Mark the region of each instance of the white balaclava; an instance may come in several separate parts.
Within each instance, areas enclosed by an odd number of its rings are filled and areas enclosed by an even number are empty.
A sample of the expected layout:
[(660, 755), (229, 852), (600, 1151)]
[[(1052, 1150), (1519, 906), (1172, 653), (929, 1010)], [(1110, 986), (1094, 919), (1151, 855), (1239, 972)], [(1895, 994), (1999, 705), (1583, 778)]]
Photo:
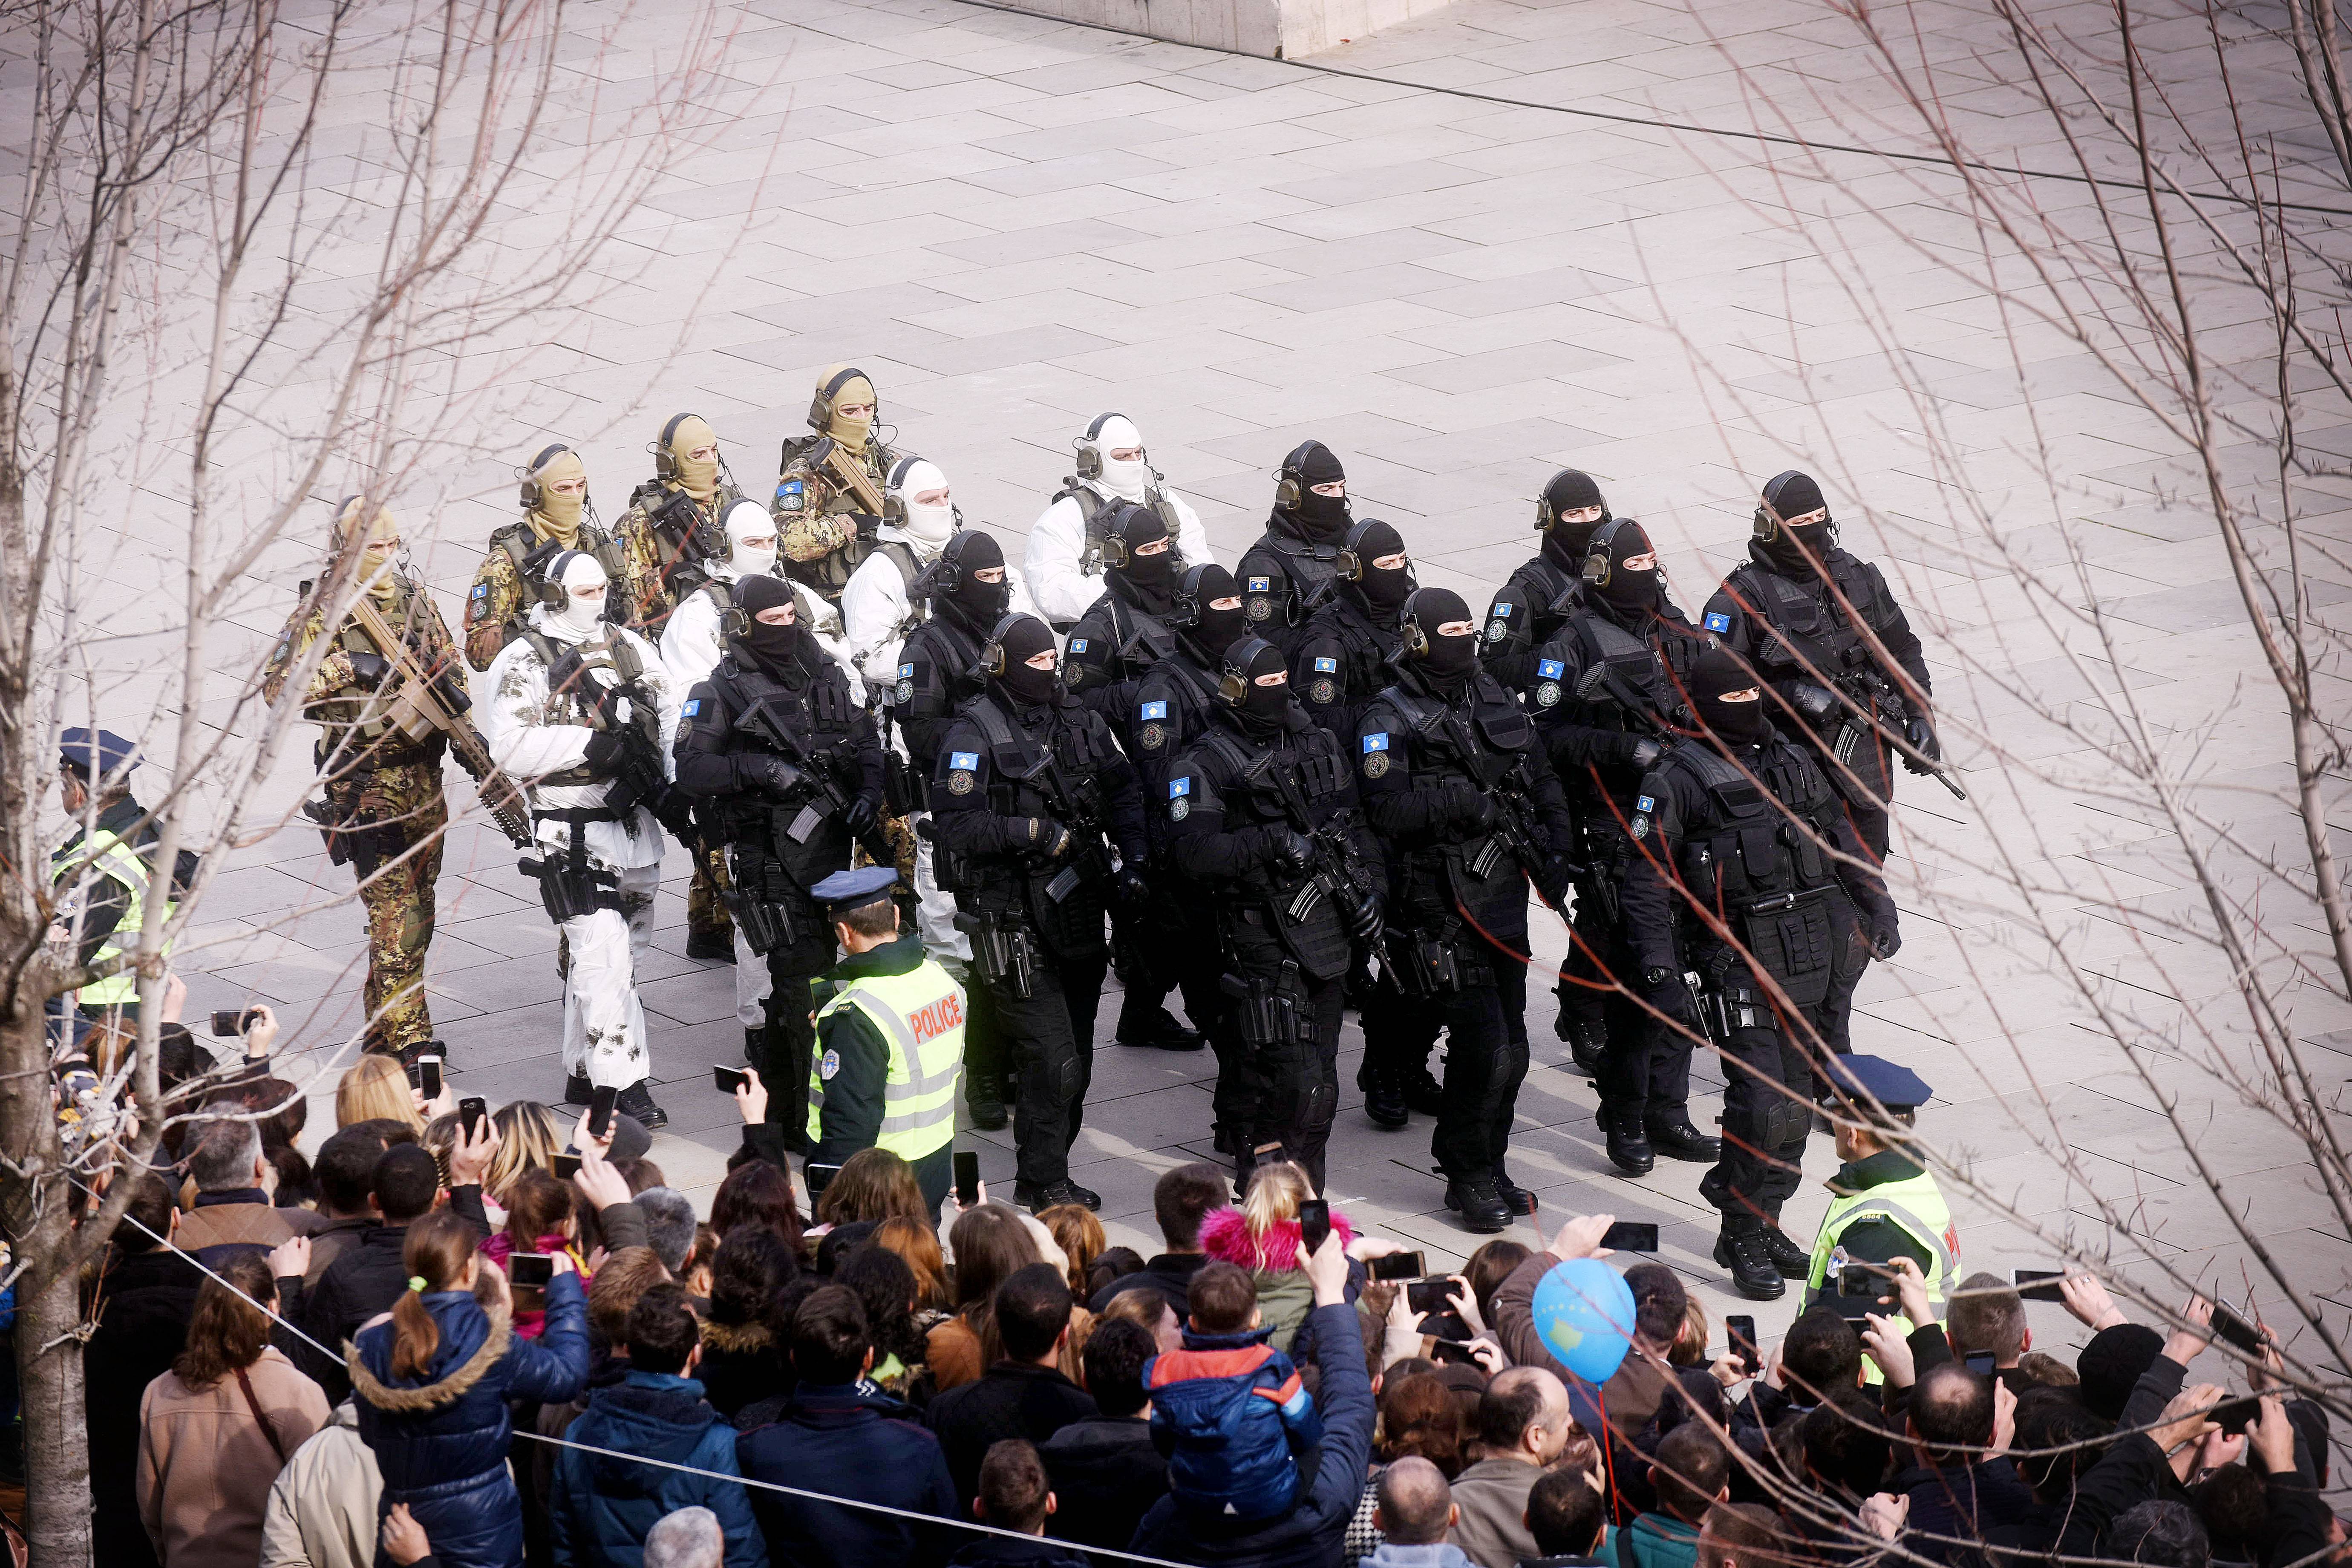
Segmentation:
[(1097, 481), (1107, 491), (1132, 503), (1143, 503), (1150, 473), (1148, 457), (1128, 461), (1113, 461), (1111, 452), (1144, 447), (1139, 428), (1125, 415), (1108, 414), (1099, 416), (1078, 441), (1081, 450), (1091, 448), (1099, 455), (1100, 472)]
[(605, 601), (600, 598), (592, 602), (583, 602), (581, 593), (608, 584), (607, 574), (593, 555), (579, 552), (565, 552), (558, 558), (550, 575), (565, 592), (565, 603), (550, 612), (547, 618), (549, 631), (560, 639), (575, 643), (588, 640), (599, 635), (604, 625)]
[(915, 498), (924, 492), (950, 489), (948, 479), (934, 464), (919, 458), (907, 458), (897, 463), (889, 479), (889, 492), (899, 499), (904, 510), (903, 530), (934, 555), (955, 532), (957, 522), (952, 499), (934, 504), (919, 504)]
[[(763, 503), (745, 497), (730, 503), (721, 519), (730, 551), (725, 565), (726, 574), (734, 578), (772, 573), (778, 555), (777, 524)], [(764, 543), (755, 547), (746, 543), (751, 538), (764, 539)]]

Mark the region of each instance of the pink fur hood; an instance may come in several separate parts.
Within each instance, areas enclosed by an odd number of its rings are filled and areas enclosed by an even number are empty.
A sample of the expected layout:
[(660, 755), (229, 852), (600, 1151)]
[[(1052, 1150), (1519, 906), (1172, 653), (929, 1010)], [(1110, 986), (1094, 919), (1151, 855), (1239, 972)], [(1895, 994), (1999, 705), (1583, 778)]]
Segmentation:
[[(1200, 1246), (1211, 1258), (1229, 1262), (1255, 1272), (1294, 1272), (1300, 1232), (1296, 1219), (1279, 1220), (1264, 1238), (1254, 1245), (1242, 1210), (1234, 1206), (1212, 1210), (1203, 1219), (1200, 1234)], [(1335, 1210), (1331, 1215), (1332, 1227), (1345, 1246), (1356, 1234), (1345, 1215)]]

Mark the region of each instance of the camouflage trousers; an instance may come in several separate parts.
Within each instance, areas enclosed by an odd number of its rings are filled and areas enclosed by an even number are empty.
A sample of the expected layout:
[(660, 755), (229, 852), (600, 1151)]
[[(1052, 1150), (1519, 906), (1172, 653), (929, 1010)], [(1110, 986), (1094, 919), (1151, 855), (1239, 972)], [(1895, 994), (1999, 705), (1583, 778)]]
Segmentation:
[(693, 871), (687, 895), (688, 928), (690, 935), (729, 934), (734, 925), (724, 897), (728, 885), (723, 848), (710, 848), (693, 854)]
[(369, 963), (363, 995), (368, 1020), (366, 1048), (393, 1052), (421, 1044), (434, 1036), (424, 983), (425, 960), (436, 925), (436, 886), (442, 865), (446, 813), (438, 769), (414, 763), (353, 775), (329, 791), (345, 823), (351, 825), (352, 861), (366, 918)]

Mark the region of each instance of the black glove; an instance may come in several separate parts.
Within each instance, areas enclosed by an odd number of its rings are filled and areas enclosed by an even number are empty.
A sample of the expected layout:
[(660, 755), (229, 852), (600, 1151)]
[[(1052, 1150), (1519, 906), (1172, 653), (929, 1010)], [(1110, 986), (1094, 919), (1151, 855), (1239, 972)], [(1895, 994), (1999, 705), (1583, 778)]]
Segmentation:
[(861, 794), (851, 798), (843, 815), (843, 824), (853, 837), (862, 837), (876, 826), (878, 815), (874, 802), (866, 795)]
[(1892, 908), (1871, 918), (1870, 941), (1873, 957), (1883, 961), (1891, 958), (1901, 949), (1902, 942), (1895, 912)]
[(1370, 944), (1377, 941), (1384, 925), (1384, 900), (1376, 889), (1367, 894), (1362, 903), (1348, 916), (1348, 929), (1351, 939), (1360, 943)]
[(1546, 858), (1541, 875), (1535, 879), (1536, 891), (1545, 903), (1557, 911), (1565, 908), (1572, 884), (1572, 867), (1565, 855), (1553, 854)]
[(610, 775), (617, 772), (625, 752), (623, 737), (617, 731), (599, 730), (592, 733), (587, 742), (583, 759), (584, 765), (601, 774)]
[(1494, 824), (1496, 813), (1494, 803), (1488, 796), (1465, 784), (1454, 783), (1446, 785), (1441, 810), (1444, 822), (1468, 833), (1483, 832)]
[(738, 776), (746, 786), (764, 790), (780, 798), (793, 792), (801, 783), (801, 770), (782, 758), (765, 752), (740, 755), (737, 761)]
[(1118, 874), (1115, 886), (1116, 896), (1122, 904), (1131, 909), (1139, 909), (1145, 906), (1150, 899), (1151, 893), (1149, 884), (1139, 868), (1131, 865), (1123, 867)]
[(1808, 680), (1798, 680), (1791, 683), (1787, 692), (1790, 701), (1809, 724), (1819, 727), (1829, 719), (1837, 707), (1835, 694), (1826, 687)]
[(1029, 846), (1044, 859), (1058, 858), (1067, 848), (1070, 841), (1069, 831), (1056, 820), (1047, 816), (1029, 818)]
[(1644, 970), (1643, 984), (1646, 998), (1659, 1012), (1675, 1020), (1687, 1024), (1696, 1021), (1695, 1006), (1690, 993), (1680, 973), (1669, 968), (1654, 966)]
[(373, 691), (379, 690), (391, 671), (390, 662), (377, 653), (357, 650), (347, 655), (353, 672), (354, 683), (362, 689)]
[[(1926, 759), (1940, 761), (1940, 747), (1931, 725), (1925, 717), (1914, 716), (1906, 722), (1904, 732), (1906, 741), (1911, 748)], [(1927, 774), (1933, 771), (1927, 763), (1907, 753), (1902, 758), (1905, 768), (1916, 774)]]
[(1286, 827), (1270, 826), (1265, 830), (1264, 848), (1269, 861), (1286, 874), (1292, 876), (1303, 875), (1312, 863), (1315, 852), (1313, 842), (1305, 836)]
[(1635, 738), (1630, 750), (1629, 761), (1633, 768), (1645, 773), (1654, 765), (1662, 755), (1664, 748), (1659, 742), (1650, 736)]

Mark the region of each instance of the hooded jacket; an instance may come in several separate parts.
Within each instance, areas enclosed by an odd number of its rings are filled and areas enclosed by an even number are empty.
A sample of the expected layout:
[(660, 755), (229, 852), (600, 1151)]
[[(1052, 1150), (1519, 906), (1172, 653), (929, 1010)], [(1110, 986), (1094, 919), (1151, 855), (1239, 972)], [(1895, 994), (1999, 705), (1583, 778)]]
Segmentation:
[(557, 1274), (547, 1286), (545, 1331), (535, 1343), (515, 1338), (504, 1306), (487, 1313), (469, 1291), (434, 1291), (420, 1298), (439, 1330), (440, 1342), (424, 1373), (395, 1378), (391, 1371), (395, 1334), (389, 1321), (362, 1331), (346, 1356), (359, 1403), (360, 1432), (375, 1456), (384, 1484), (383, 1507), (406, 1502), (431, 1541), (442, 1568), (510, 1568), (523, 1560), (520, 1500), (506, 1463), (512, 1437), (509, 1399), (562, 1404), (577, 1394), (589, 1368), (584, 1292), (576, 1274)]
[[(635, 1568), (643, 1563), (644, 1542), (654, 1525), (669, 1513), (687, 1507), (707, 1507), (717, 1517), (726, 1542), (726, 1568), (765, 1568), (767, 1559), (744, 1486), (572, 1447), (559, 1451), (549, 1504), (550, 1538), (557, 1568)], [(566, 1434), (567, 1441), (731, 1476), (737, 1475), (735, 1432), (705, 1400), (700, 1382), (670, 1374), (631, 1371), (620, 1384), (597, 1391)]]
[(775, 1568), (929, 1568), (944, 1561), (956, 1543), (946, 1522), (962, 1516), (940, 1441), (899, 1402), (854, 1384), (802, 1387), (775, 1421), (743, 1433), (737, 1440), (737, 1462), (743, 1476), (935, 1516), (943, 1523), (930, 1527), (892, 1515), (844, 1508), (783, 1493), (754, 1491), (751, 1501)]
[[(1251, 1272), (1255, 1286), (1262, 1326), (1270, 1331), (1269, 1343), (1286, 1355), (1310, 1356), (1313, 1348), (1297, 1344), (1298, 1332), (1312, 1310), (1312, 1288), (1295, 1260), (1301, 1233), (1296, 1219), (1278, 1220), (1262, 1239), (1250, 1237), (1243, 1210), (1228, 1207), (1211, 1211), (1202, 1221), (1199, 1242), (1208, 1258), (1232, 1263)], [(1357, 1234), (1345, 1215), (1334, 1211), (1330, 1225), (1345, 1247)], [(1350, 1300), (1360, 1289), (1351, 1266)]]
[(1047, 1525), (1051, 1534), (1083, 1545), (1124, 1549), (1145, 1511), (1169, 1490), (1168, 1463), (1156, 1447), (1148, 1419), (1134, 1415), (1102, 1415), (1070, 1423), (1038, 1447), (1058, 1501), (1058, 1510)]
[(1272, 1520), (1289, 1510), (1300, 1486), (1298, 1455), (1322, 1441), (1322, 1422), (1290, 1359), (1266, 1344), (1272, 1330), (1263, 1327), (1236, 1333), (1203, 1334), (1185, 1330), (1182, 1351), (1153, 1356), (1144, 1366), (1144, 1384), (1151, 1395), (1153, 1440), (1170, 1458), (1171, 1492), (1191, 1509), (1237, 1522)]

